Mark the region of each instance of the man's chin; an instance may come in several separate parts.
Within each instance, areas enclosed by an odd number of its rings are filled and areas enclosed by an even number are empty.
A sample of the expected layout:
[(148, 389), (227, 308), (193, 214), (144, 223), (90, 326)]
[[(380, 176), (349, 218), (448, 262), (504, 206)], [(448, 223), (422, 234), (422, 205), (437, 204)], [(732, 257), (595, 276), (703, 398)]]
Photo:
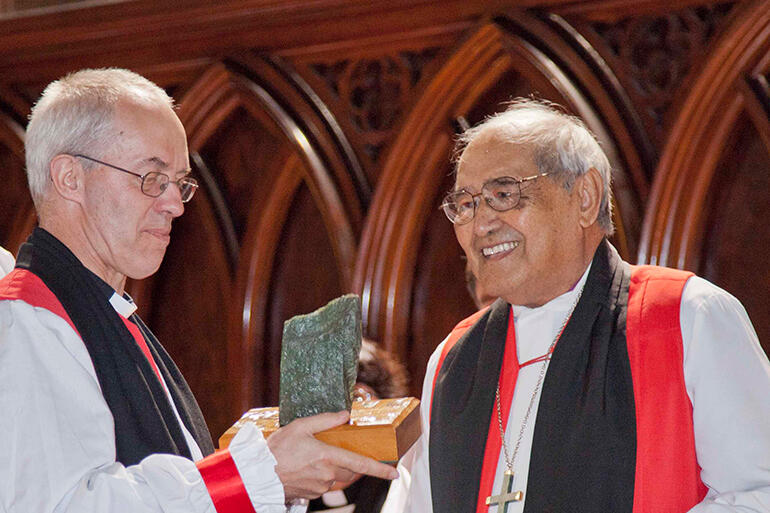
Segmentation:
[(160, 267), (162, 261), (162, 257), (151, 261), (142, 262), (142, 265), (132, 268), (128, 274), (127, 272), (127, 277), (133, 280), (141, 280), (146, 278), (156, 273)]

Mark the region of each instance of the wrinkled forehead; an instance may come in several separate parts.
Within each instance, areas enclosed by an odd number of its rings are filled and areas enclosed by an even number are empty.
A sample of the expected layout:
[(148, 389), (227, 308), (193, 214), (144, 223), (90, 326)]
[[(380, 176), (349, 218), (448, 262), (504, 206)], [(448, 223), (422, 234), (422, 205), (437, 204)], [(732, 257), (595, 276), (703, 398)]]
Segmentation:
[(496, 178), (507, 176), (515, 178), (523, 178), (539, 173), (535, 162), (533, 148), (529, 145), (513, 143), (507, 140), (504, 135), (497, 131), (490, 131), (481, 133), (468, 144), (459, 157), (457, 161), (455, 183), (455, 189), (478, 190), (485, 183)]

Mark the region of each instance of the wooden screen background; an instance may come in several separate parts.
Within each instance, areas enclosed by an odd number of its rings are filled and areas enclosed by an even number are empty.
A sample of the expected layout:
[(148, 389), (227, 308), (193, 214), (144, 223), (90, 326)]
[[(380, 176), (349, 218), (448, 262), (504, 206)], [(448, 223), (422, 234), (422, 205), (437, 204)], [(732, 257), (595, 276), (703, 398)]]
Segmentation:
[(613, 241), (626, 259), (691, 269), (734, 293), (746, 306), (767, 352), (770, 347), (770, 90), (770, 1), (554, 0), (295, 0), (185, 1), (178, 6), (147, 0), (105, 3), (2, 2), (0, 10), (0, 244), (15, 251), (36, 223), (24, 176), (23, 141), (27, 114), (46, 83), (70, 71), (86, 67), (120, 66), (133, 69), (164, 86), (179, 102), (179, 115), (187, 129), (192, 165), (203, 187), (175, 227), (166, 260), (154, 278), (128, 284), (142, 314), (177, 361), (198, 398), (216, 437), (248, 407), (277, 404), (281, 325), (290, 316), (311, 311), (345, 291), (362, 296), (365, 334), (397, 353), (412, 375), (412, 393), (418, 395), (427, 357), (455, 323), (474, 310), (464, 284), (464, 263), (451, 226), (436, 207), (451, 184), (449, 162), (459, 117), (475, 124), (513, 96), (534, 94), (560, 103), (583, 117), (599, 137), (613, 164), (617, 233)]

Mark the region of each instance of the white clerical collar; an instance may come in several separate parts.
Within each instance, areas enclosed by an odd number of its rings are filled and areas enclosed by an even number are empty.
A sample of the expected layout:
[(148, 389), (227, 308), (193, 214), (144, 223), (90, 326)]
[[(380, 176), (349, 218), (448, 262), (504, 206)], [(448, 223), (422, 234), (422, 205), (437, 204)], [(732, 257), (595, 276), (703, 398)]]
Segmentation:
[(547, 310), (552, 311), (565, 311), (572, 308), (575, 299), (584, 287), (593, 262), (589, 262), (588, 266), (578, 281), (572, 289), (540, 306), (534, 307), (530, 307), (519, 305), (512, 305), (512, 309), (514, 316), (514, 320), (518, 320), (522, 316), (527, 316), (533, 313)]
[(132, 315), (137, 309), (136, 305), (128, 294), (125, 294), (126, 297), (121, 296), (115, 291), (110, 298), (109, 301), (115, 310), (126, 319)]

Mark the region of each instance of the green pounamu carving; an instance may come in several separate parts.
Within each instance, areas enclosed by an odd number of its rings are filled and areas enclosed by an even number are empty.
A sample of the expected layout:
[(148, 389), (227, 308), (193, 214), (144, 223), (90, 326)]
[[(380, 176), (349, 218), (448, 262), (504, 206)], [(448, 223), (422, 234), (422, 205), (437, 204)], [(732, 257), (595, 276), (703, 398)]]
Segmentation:
[(351, 408), (362, 336), (360, 298), (352, 293), (336, 299), (312, 313), (293, 317), (284, 323), (281, 358), (279, 420), (282, 426), (297, 418), (325, 412), (333, 412)]

